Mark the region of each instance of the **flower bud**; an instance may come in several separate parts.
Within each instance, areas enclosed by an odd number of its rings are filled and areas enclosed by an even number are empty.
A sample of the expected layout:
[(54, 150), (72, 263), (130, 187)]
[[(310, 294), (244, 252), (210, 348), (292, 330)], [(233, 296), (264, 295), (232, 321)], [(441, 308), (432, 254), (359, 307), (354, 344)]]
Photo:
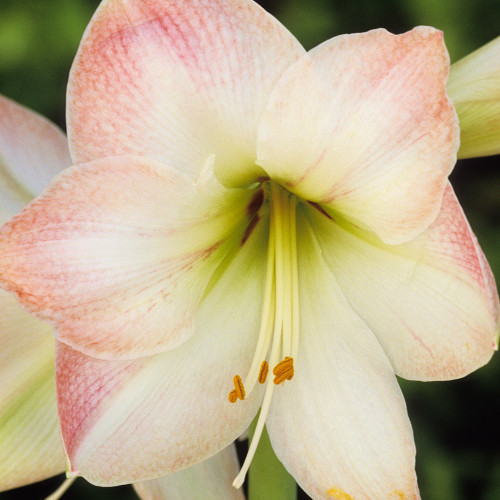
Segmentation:
[(447, 88), (448, 93), (454, 104), (460, 121), (461, 137), (461, 145), (458, 154), (458, 158), (465, 158), (494, 155), (500, 153), (500, 36), (473, 52), (452, 65)]

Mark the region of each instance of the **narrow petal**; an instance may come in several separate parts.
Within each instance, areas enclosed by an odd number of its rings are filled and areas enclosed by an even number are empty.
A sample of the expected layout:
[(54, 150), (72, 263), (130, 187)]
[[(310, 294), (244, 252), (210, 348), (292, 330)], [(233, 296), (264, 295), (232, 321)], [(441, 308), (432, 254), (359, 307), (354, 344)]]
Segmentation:
[(0, 491), (42, 480), (65, 471), (65, 461), (57, 417), (54, 376), (54, 340), (49, 326), (30, 315), (19, 306), (13, 294), (0, 290), (0, 481)]
[(495, 282), (487, 262), (452, 190), (448, 184), (439, 216), (430, 228), (413, 241), (399, 246), (389, 246), (348, 224), (338, 225), (316, 210), (310, 208), (308, 216), (324, 251), (325, 258), (352, 306), (377, 336), (398, 375), (411, 379), (428, 380), (445, 380), (464, 376), (488, 362), (494, 352), (496, 335), (498, 331), (499, 305)]
[(70, 76), (68, 96), (68, 126), (71, 148), (75, 161), (82, 162), (113, 155), (142, 154), (169, 163), (195, 178), (209, 155), (215, 154), (223, 176), (256, 176), (263, 171), (254, 165), (257, 126), (272, 88), (285, 69), (303, 53), (303, 49), (289, 32), (270, 15), (251, 0), (109, 0), (102, 3), (85, 33)]
[(156, 161), (135, 157), (115, 157), (66, 170), (46, 191), (0, 231), (0, 272), (7, 288), (17, 293), (21, 302), (30, 310), (55, 326), (59, 339), (90, 355), (108, 358), (129, 358), (156, 353), (178, 345), (192, 334), (194, 314), (213, 269), (245, 228), (248, 221), (247, 206), (251, 201), (252, 191), (228, 190), (204, 177), (196, 184), (187, 177)]
[(211, 458), (181, 471), (158, 479), (145, 482), (135, 483), (134, 488), (142, 500), (244, 500), (244, 495), (241, 489), (232, 488), (232, 482), (238, 473), (239, 465), (235, 447), (231, 445)]
[(314, 499), (342, 500), (359, 499), (419, 499), (414, 468), (415, 452), (412, 433), (403, 398), (390, 364), (372, 332), (350, 307), (334, 277), (323, 259), (322, 251), (303, 217), (298, 217), (301, 233), (298, 250), (301, 312), (299, 350), (293, 379), (275, 390), (269, 415), (266, 423), (273, 447), (278, 457), (304, 490)]
[(24, 107), (0, 95), (0, 223), (3, 223), (19, 211), (35, 196), (39, 194), (48, 183), (52, 177), (71, 164), (66, 137), (60, 129), (43, 117)]
[(265, 276), (266, 226), (258, 224), (246, 243), (237, 254), (224, 265), (224, 271), (210, 287), (210, 291), (198, 308), (195, 334), (178, 348), (151, 357), (130, 361), (99, 360), (84, 355), (61, 343), (57, 349), (57, 380), (61, 426), (72, 473), (79, 473), (91, 482), (100, 485), (113, 485), (152, 479), (186, 468), (212, 456), (233, 442), (248, 426), (257, 411), (261, 395), (257, 389), (245, 400), (232, 405), (228, 400), (234, 375), (248, 371), (255, 347), (260, 320), (261, 294)]
[(266, 170), (270, 177), (301, 197), (311, 201), (323, 203), (361, 227), (370, 229), (387, 243), (398, 243), (409, 240), (427, 227), (437, 215), (448, 175), (456, 162), (459, 134), (456, 115), (445, 91), (449, 63), (441, 32), (424, 26), (401, 35), (393, 35), (384, 30), (376, 30), (361, 34), (339, 36), (321, 45), (304, 56), (287, 71), (274, 89), (259, 129), (258, 144), (258, 164)]
[(459, 158), (466, 158), (491, 155), (500, 153), (500, 37), (497, 38), (452, 65), (447, 89), (457, 111), (460, 123), (460, 132), (461, 142), (458, 154)]

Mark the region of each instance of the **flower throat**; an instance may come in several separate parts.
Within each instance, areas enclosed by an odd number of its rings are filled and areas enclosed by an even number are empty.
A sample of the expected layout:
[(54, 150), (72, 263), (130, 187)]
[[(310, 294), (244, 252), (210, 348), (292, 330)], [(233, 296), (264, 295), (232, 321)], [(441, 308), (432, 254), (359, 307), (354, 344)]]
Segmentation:
[[(268, 182), (264, 186), (270, 196), (270, 211), (269, 234), (265, 287), (260, 328), (254, 356), (245, 381), (237, 374), (233, 379), (234, 389), (229, 392), (229, 402), (235, 403), (249, 395), (257, 383), (263, 384), (267, 382), (261, 407), (253, 438), (249, 446), (248, 454), (238, 475), (233, 482), (234, 487), (239, 488), (243, 483), (263, 430), (271, 402), (274, 387), (294, 377), (294, 361), (297, 355), (299, 332), (299, 309), (296, 222), (296, 210), (297, 198), (273, 182)], [(274, 379), (267, 377), (271, 366)]]

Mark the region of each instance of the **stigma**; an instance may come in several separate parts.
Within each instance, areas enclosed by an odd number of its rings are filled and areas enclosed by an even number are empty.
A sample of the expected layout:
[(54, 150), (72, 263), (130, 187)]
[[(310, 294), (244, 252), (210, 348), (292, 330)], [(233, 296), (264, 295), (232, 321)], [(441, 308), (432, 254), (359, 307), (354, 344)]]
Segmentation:
[[(229, 402), (236, 403), (247, 398), (257, 384), (266, 384), (259, 415), (253, 437), (246, 458), (238, 475), (233, 482), (234, 488), (239, 488), (243, 483), (263, 431), (275, 387), (293, 379), (294, 375), (294, 361), (297, 355), (299, 335), (299, 306), (296, 227), (296, 212), (297, 198), (277, 184), (270, 181), (263, 186), (270, 201), (269, 236), (265, 285), (261, 316), (261, 323), (254, 355), (250, 368), (244, 380), (238, 374), (233, 377), (233, 387), (228, 396)], [(268, 376), (271, 367), (273, 377)]]

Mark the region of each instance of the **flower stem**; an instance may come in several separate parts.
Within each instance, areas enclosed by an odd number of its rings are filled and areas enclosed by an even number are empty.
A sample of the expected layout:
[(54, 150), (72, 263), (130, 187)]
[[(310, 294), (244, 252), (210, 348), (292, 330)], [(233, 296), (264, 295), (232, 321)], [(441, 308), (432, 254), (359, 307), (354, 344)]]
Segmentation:
[[(272, 448), (268, 434), (266, 429), (264, 428), (256, 453), (252, 461), (249, 471), (248, 479), (249, 483), (248, 492), (248, 500), (267, 500), (271, 498), (274, 500), (296, 500), (297, 496), (297, 490), (295, 481), (292, 476), (288, 473), (276, 456)], [(252, 438), (257, 418), (250, 428), (250, 438)]]

